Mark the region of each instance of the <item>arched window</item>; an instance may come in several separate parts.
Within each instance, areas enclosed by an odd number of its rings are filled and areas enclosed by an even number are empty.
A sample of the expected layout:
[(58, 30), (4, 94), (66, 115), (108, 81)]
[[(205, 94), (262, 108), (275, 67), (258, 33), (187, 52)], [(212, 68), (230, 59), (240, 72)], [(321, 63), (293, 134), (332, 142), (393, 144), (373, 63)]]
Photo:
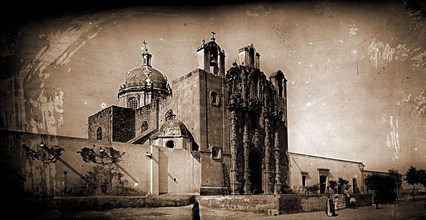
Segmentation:
[(102, 129), (103, 128), (99, 127), (98, 126), (96, 134), (97, 140), (102, 140)]
[(250, 87), (250, 94), (252, 98), (257, 97), (258, 95), (258, 77), (257, 75), (253, 75), (252, 80), (252, 85)]
[(214, 106), (219, 106), (220, 102), (220, 98), (218, 93), (215, 91), (210, 91), (210, 103)]
[(275, 76), (276, 80), (276, 83), (278, 87), (278, 96), (281, 97), (283, 96), (283, 88), (284, 84), (283, 86), (284, 74), (280, 71), (278, 71), (276, 77)]
[(250, 48), (249, 54), (250, 56), (250, 66), (254, 67), (255, 61), (255, 52), (253, 48)]
[(148, 122), (147, 121), (143, 121), (141, 127), (141, 131), (143, 132), (147, 130), (148, 128)]
[(166, 142), (166, 147), (170, 148), (174, 148), (174, 141), (172, 140), (170, 140)]
[(278, 96), (281, 97), (283, 96), (283, 76), (284, 75), (280, 74), (277, 76), (278, 84), (277, 82), (278, 86)]
[(221, 157), (221, 148), (217, 146), (213, 146), (211, 151), (211, 155), (213, 159), (220, 159)]
[(128, 101), (128, 106), (127, 106), (128, 108), (137, 109), (138, 107), (138, 102), (136, 98), (135, 97), (131, 97)]

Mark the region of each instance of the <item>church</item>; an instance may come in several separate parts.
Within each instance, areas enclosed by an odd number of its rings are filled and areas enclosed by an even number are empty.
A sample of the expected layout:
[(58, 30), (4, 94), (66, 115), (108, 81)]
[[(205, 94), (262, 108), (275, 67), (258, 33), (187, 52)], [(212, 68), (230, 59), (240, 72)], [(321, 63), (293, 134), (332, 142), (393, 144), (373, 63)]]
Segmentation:
[[(314, 186), (318, 186), (317, 194), (324, 194), (331, 181), (348, 180), (347, 190), (353, 193), (366, 192), (364, 163), (288, 151), (287, 80), (281, 69), (266, 75), (260, 68), (260, 55), (252, 43), (243, 47), (238, 51), (238, 59), (226, 69), (225, 50), (221, 48), (213, 34), (209, 42), (204, 41), (193, 51), (197, 53), (198, 65), (194, 70), (170, 82), (162, 72), (156, 69), (146, 43), (142, 50), (141, 65), (122, 74), (124, 79), (117, 92), (118, 104), (107, 107), (88, 117), (88, 138), (82, 138), (17, 131), (0, 131), (4, 145), (2, 149), (3, 163), (8, 165), (5, 169), (10, 171), (5, 177), (8, 188), (14, 188), (13, 192), (37, 196), (46, 194), (51, 196), (68, 195), (71, 189), (83, 189), (88, 180), (98, 181), (96, 172), (105, 172), (116, 179), (110, 179), (110, 185), (136, 191), (141, 195), (177, 194), (208, 195), (276, 195), (292, 193), (309, 194)], [(97, 192), (103, 187), (94, 185), (92, 194), (97, 195), (110, 192)]]
[[(124, 81), (117, 91), (118, 106), (110, 106), (88, 117), (88, 140), (112, 142), (120, 142), (137, 146), (149, 145), (151, 150), (146, 152), (147, 157), (153, 157), (153, 147), (159, 149), (156, 153), (160, 154), (155, 161), (159, 171), (159, 193), (169, 193), (162, 182), (179, 181), (166, 169), (175, 169), (183, 179), (192, 179), (191, 185), (196, 185), (189, 191), (201, 194), (243, 195), (256, 194), (280, 194), (289, 189), (289, 171), (287, 127), (287, 103), (286, 78), (281, 70), (266, 74), (260, 68), (260, 55), (252, 44), (241, 48), (238, 52), (239, 60), (234, 62), (230, 68), (225, 67), (225, 50), (220, 47), (213, 32), (210, 41), (203, 41), (197, 50), (198, 68), (169, 83), (166, 75), (156, 69), (145, 41), (142, 53), (142, 64), (126, 73)], [(196, 165), (184, 166), (187, 162), (181, 161), (182, 166), (170, 168), (162, 168), (171, 158), (183, 152), (191, 156)], [(160, 152), (167, 152), (167, 156), (162, 157)], [(177, 193), (188, 193), (184, 190)], [(199, 171), (194, 172), (195, 166)]]

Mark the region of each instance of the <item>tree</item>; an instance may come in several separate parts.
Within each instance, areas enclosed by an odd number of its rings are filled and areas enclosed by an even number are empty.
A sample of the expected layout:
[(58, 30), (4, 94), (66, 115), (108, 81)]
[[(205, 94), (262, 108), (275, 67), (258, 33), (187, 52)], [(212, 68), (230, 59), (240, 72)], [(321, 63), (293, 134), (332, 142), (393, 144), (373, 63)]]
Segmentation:
[(425, 188), (426, 186), (426, 171), (422, 169), (420, 169), (419, 171), (418, 169), (419, 177), (419, 183), (423, 185)]
[(317, 194), (317, 193), (320, 188), (319, 183), (315, 184), (311, 186), (307, 186), (307, 189), (308, 193)]
[(388, 175), (373, 174), (373, 175), (368, 176), (365, 178), (365, 182), (368, 188), (373, 190), (377, 190), (381, 191), (386, 190), (394, 190), (396, 185), (396, 184), (393, 179)]
[(424, 189), (426, 186), (426, 171), (422, 169), (420, 169), (419, 171), (418, 169), (419, 177), (419, 182), (422, 186), (423, 184)]
[(398, 196), (399, 194), (399, 193), (402, 183), (402, 173), (401, 175), (397, 169), (389, 169), (388, 171), (389, 175), (394, 181), (396, 186), (395, 191), (397, 194)]
[(393, 178), (388, 175), (375, 174), (368, 176), (365, 179), (365, 183), (368, 188), (374, 190), (376, 195), (380, 198), (381, 202), (389, 202), (391, 203), (395, 201), (396, 197), (395, 188), (396, 188), (396, 184)]
[(418, 184), (420, 182), (419, 173), (414, 166), (410, 166), (406, 173), (405, 180), (406, 180), (408, 184), (413, 185), (412, 195), (414, 200), (415, 194), (415, 184)]

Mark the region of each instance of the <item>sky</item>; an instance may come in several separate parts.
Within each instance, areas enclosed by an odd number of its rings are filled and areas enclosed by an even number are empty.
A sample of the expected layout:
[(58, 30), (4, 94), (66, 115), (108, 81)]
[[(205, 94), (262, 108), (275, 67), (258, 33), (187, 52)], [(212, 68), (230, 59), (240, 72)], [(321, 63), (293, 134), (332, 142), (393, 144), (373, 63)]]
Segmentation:
[(0, 90), (3, 98), (0, 107), (0, 124), (2, 128), (38, 133), (87, 138), (87, 124), (89, 116), (110, 105), (118, 105), (117, 92), (128, 71), (141, 65), (143, 41), (148, 43), (147, 47), (152, 56), (152, 66), (162, 72), (170, 82), (197, 68), (197, 50), (203, 39), (209, 41), (214, 31), (216, 41), (226, 53), (226, 70), (238, 57), (238, 50), (252, 43), (260, 55), (260, 69), (267, 75), (278, 70), (282, 70), (287, 78), (289, 151), (294, 152), (363, 162), (368, 170), (386, 171), (391, 168), (405, 173), (409, 166), (426, 169), (426, 17), (424, 2), (414, 1), (382, 1), (371, 3), (367, 1), (297, 1), (261, 2), (206, 5), (148, 5), (94, 8), (86, 7), (79, 10), (46, 10), (43, 15), (35, 13), (25, 19), (15, 19), (2, 25), (0, 41)]

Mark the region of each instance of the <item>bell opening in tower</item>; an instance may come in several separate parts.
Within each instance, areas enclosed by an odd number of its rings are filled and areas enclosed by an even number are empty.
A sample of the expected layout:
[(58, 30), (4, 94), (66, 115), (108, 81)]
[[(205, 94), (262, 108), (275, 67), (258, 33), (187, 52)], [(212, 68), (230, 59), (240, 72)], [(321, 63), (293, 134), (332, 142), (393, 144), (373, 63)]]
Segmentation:
[(210, 66), (217, 66), (217, 63), (218, 51), (216, 47), (212, 46), (211, 48), (210, 46)]

